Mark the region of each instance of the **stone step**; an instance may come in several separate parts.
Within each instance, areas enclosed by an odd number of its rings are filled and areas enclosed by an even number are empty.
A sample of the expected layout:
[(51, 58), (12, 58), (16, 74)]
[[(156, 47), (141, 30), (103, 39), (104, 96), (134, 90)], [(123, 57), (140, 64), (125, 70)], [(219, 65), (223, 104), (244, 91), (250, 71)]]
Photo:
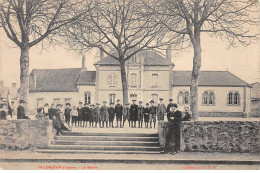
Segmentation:
[(88, 145), (105, 146), (160, 146), (159, 142), (141, 141), (142, 142), (138, 141), (77, 141), (59, 140), (55, 140), (50, 142), (52, 143), (50, 144), (57, 145)]
[(65, 132), (61, 133), (62, 135), (63, 136), (111, 136), (128, 137), (158, 137), (158, 133), (100, 133), (78, 132)]
[(60, 154), (92, 154), (159, 154), (162, 152), (160, 151), (124, 151), (108, 150), (70, 150), (48, 149), (38, 149), (37, 152), (39, 153), (43, 153)]
[(126, 151), (161, 151), (161, 148), (158, 146), (105, 146), (87, 145), (51, 145), (46, 148), (46, 149), (63, 150), (103, 150)]
[(55, 140), (75, 141), (145, 141), (158, 142), (159, 140), (159, 138), (157, 137), (132, 137), (112, 136), (55, 136), (54, 139)]

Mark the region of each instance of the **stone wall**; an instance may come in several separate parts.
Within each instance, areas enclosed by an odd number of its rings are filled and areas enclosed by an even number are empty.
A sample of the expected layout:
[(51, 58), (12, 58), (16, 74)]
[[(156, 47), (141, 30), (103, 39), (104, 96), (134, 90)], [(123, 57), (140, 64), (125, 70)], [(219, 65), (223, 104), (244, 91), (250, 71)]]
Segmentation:
[[(234, 152), (243, 153), (241, 152), (260, 153), (260, 122), (248, 121), (194, 121), (189, 122), (182, 122), (181, 129), (181, 151), (190, 152), (194, 151), (211, 152), (227, 152), (229, 153)], [(161, 146), (164, 147), (165, 145), (165, 139), (167, 132), (168, 126), (168, 122), (159, 122), (159, 137)]]
[(0, 123), (0, 149), (20, 150), (40, 148), (45, 148), (47, 147), (49, 143), (49, 139), (51, 132), (51, 122), (48, 120), (26, 120), (20, 119), (22, 120), (1, 120)]

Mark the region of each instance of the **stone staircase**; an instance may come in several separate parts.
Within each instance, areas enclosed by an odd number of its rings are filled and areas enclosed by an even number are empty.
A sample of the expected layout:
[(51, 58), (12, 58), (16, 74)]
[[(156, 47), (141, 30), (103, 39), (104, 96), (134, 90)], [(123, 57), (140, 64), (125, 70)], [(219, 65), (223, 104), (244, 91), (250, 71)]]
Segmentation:
[(108, 154), (160, 154), (161, 150), (159, 142), (158, 134), (142, 133), (97, 133), (75, 132), (65, 132), (60, 136), (55, 136), (50, 145), (46, 148), (42, 149), (38, 149), (37, 152), (42, 153), (68, 153), (83, 154), (90, 153), (95, 154), (93, 153)]

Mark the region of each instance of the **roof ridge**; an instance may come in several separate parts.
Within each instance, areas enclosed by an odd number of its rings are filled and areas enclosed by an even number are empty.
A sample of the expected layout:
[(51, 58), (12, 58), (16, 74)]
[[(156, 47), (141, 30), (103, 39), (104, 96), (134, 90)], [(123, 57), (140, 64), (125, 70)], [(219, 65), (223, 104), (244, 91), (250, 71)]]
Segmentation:
[(35, 69), (32, 69), (32, 71), (35, 70), (67, 70), (71, 69), (69, 70), (74, 69), (82, 69), (80, 68), (61, 68), (49, 69), (51, 68), (46, 69), (42, 68), (44, 69), (37, 68), (33, 68)]
[(248, 85), (249, 87), (249, 83), (248, 83), (237, 76), (229, 71), (226, 71), (238, 79), (242, 81)]

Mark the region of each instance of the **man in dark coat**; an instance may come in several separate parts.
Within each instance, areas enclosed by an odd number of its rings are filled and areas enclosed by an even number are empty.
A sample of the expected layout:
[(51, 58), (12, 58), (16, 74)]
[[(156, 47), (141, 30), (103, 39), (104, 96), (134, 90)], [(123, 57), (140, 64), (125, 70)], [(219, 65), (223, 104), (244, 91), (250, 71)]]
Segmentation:
[(130, 111), (129, 109), (130, 115), (131, 127), (137, 128), (136, 127), (136, 122), (138, 118), (138, 105), (136, 104), (136, 100), (132, 100), (132, 104), (133, 103), (130, 107)]
[(83, 114), (82, 111), (82, 102), (79, 102), (79, 106), (77, 107), (78, 115), (78, 127), (82, 127)]
[(17, 119), (25, 119), (26, 115), (25, 117), (25, 106), (26, 102), (24, 100), (20, 100), (20, 104), (17, 108)]
[(2, 109), (0, 111), (0, 120), (7, 120), (7, 110), (8, 112), (7, 107), (6, 105), (3, 105)]
[[(172, 107), (170, 107), (169, 120), (169, 125), (168, 132), (166, 138), (165, 152), (171, 152), (171, 154), (176, 154), (179, 149), (180, 151), (180, 129), (182, 118), (182, 113), (176, 108), (178, 108), (177, 104), (174, 103)], [(173, 143), (174, 141), (174, 146), (172, 147), (170, 146), (172, 141)]]
[(111, 127), (114, 128), (113, 123), (116, 112), (115, 113), (114, 103), (110, 103), (110, 107), (108, 108), (109, 120), (109, 127), (113, 126)]
[[(82, 109), (82, 116), (83, 126), (84, 128), (86, 123), (86, 127), (87, 129), (87, 124), (91, 117), (90, 118), (91, 115), (90, 108), (88, 103), (85, 103), (83, 108)], [(91, 124), (90, 121), (89, 123)]]
[(173, 106), (174, 102), (173, 104), (173, 99), (169, 99), (169, 103), (166, 110), (167, 114), (167, 118), (169, 122), (170, 121), (169, 118), (170, 108)]
[(115, 107), (116, 117), (117, 124), (116, 127), (117, 129), (118, 127), (119, 122), (118, 124), (119, 121), (120, 123), (120, 127), (122, 127), (122, 121), (123, 107), (120, 103), (120, 101), (118, 98), (117, 103)]

